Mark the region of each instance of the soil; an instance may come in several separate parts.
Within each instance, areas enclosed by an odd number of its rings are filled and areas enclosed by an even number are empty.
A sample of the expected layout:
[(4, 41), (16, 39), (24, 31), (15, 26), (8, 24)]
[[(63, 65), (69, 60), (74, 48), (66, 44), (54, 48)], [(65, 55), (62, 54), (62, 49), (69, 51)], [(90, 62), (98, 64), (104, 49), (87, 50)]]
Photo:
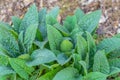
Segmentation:
[(84, 11), (86, 13), (96, 10), (100, 9), (102, 10), (102, 14), (99, 24), (100, 22), (99, 27), (97, 31), (97, 35), (98, 34), (101, 36), (106, 37), (110, 37), (116, 34), (116, 33), (120, 33), (120, 0), (0, 0), (0, 20), (2, 21), (9, 22), (11, 25), (11, 16), (15, 15), (21, 17), (21, 19), (24, 15), (24, 14), (27, 10), (27, 9), (31, 4), (35, 3), (38, 7), (38, 9), (41, 9), (43, 7), (47, 7), (49, 10), (55, 6), (59, 6), (61, 10), (60, 11), (60, 16), (59, 16), (62, 21), (67, 15), (72, 15), (75, 9), (78, 7)]

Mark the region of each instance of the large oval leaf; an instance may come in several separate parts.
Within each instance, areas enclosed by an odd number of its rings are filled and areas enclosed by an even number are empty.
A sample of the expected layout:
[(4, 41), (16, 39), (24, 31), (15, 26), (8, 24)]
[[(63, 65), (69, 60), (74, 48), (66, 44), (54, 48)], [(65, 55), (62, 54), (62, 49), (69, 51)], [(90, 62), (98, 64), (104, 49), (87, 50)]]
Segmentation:
[(81, 27), (80, 31), (82, 28), (84, 31), (88, 31), (88, 32), (92, 33), (97, 26), (98, 25), (101, 14), (101, 12), (102, 11), (99, 10), (95, 11), (89, 14), (87, 14), (84, 16), (82, 18), (79, 22), (78, 24), (80, 29)]
[(85, 59), (85, 58), (87, 51), (87, 43), (85, 39), (79, 34), (77, 37), (77, 51), (81, 57), (81, 59)]
[(50, 25), (48, 25), (47, 28), (47, 32), (49, 44), (52, 51), (57, 50), (59, 50), (59, 47), (61, 42), (63, 38), (61, 34), (57, 29)]
[(109, 59), (110, 66), (112, 66), (120, 68), (120, 58), (116, 58), (112, 59)]
[(30, 66), (33, 66), (42, 64), (51, 62), (57, 59), (56, 58), (56, 57), (54, 53), (47, 49), (39, 49), (37, 50), (36, 50), (32, 53), (31, 58), (34, 59), (30, 62), (28, 62), (29, 67)]
[(76, 69), (72, 67), (68, 67), (58, 72), (53, 79), (54, 80), (75, 80), (76, 78), (77, 73), (78, 73), (77, 69)]
[(83, 80), (106, 80), (107, 76), (107, 75), (104, 74), (99, 72), (93, 72), (89, 73), (89, 74), (85, 76)]
[(97, 72), (96, 71), (106, 74), (109, 74), (110, 70), (110, 67), (107, 59), (104, 51), (99, 51), (95, 54), (94, 58), (93, 71)]
[(46, 8), (43, 8), (43, 9), (39, 11), (39, 27), (38, 27), (40, 32), (41, 32), (43, 38), (44, 40), (47, 36), (47, 32), (46, 21), (46, 15), (47, 11)]
[(24, 40), (24, 44), (27, 51), (27, 53), (28, 53), (32, 46), (33, 42), (35, 39), (37, 28), (37, 24), (33, 24), (35, 25), (30, 25), (26, 30)]
[[(7, 51), (6, 53), (10, 56), (13, 57), (15, 57), (19, 55), (19, 49), (17, 41), (15, 38), (15, 36), (9, 31), (12, 29), (7, 28), (9, 27), (5, 25), (7, 24), (0, 23), (0, 46), (1, 50)], [(4, 50), (4, 49), (5, 49), (6, 50)]]
[(13, 28), (18, 34), (19, 32), (20, 25), (21, 23), (21, 19), (15, 16), (12, 17), (13, 26), (14, 24)]
[(81, 9), (77, 8), (75, 11), (75, 13), (74, 13), (76, 17), (78, 22), (80, 21), (85, 14), (84, 13)]
[(32, 67), (28, 67), (25, 62), (26, 61), (16, 58), (10, 58), (9, 61), (11, 66), (16, 72), (16, 74), (17, 72), (19, 76), (27, 80), (29, 78), (29, 74), (31, 74), (31, 73), (34, 69)]
[(120, 44), (119, 46), (120, 41), (120, 38), (109, 38), (105, 39), (99, 43), (97, 47), (99, 51), (100, 50), (106, 49), (105, 50), (105, 51), (107, 54), (115, 50), (120, 49)]
[(15, 71), (12, 71), (14, 70), (9, 67), (4, 66), (0, 66), (0, 76), (2, 76), (10, 74), (15, 73)]
[(38, 14), (37, 9), (35, 5), (35, 4), (31, 6), (25, 15), (22, 21), (21, 22), (19, 30), (19, 32), (24, 31), (28, 28), (26, 27), (30, 27), (29, 26), (34, 24), (38, 24)]

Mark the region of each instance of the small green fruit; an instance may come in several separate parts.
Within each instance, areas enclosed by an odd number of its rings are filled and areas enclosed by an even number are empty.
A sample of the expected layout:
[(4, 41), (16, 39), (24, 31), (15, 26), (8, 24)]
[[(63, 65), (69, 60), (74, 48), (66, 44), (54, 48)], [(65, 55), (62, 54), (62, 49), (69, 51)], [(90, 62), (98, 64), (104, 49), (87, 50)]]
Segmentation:
[(72, 42), (68, 40), (63, 40), (61, 44), (60, 43), (60, 47), (61, 51), (66, 52), (72, 50), (73, 46)]

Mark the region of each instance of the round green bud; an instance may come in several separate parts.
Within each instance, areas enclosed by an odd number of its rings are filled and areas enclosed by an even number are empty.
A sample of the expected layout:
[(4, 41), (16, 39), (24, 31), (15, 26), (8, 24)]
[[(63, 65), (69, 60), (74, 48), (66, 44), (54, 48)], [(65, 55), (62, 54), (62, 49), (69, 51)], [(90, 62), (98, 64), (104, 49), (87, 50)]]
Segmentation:
[(60, 45), (60, 47), (61, 51), (65, 52), (70, 51), (72, 50), (73, 46), (72, 42), (68, 40), (63, 40)]

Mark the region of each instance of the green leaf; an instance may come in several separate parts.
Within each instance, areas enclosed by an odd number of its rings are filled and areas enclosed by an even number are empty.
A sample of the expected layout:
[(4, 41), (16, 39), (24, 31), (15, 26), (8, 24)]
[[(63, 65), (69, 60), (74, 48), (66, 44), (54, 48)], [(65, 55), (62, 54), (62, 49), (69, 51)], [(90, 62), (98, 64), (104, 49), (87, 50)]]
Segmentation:
[(39, 41), (35, 41), (34, 44), (36, 45), (41, 49), (43, 49), (45, 45), (46, 43), (47, 45), (48, 40), (45, 40), (41, 42)]
[(80, 22), (80, 21), (85, 14), (84, 13), (81, 9), (77, 8), (75, 11), (75, 13), (74, 13), (76, 17), (78, 22)]
[(108, 57), (111, 59), (120, 57), (120, 49), (117, 49), (113, 51), (108, 54)]
[(113, 59), (109, 59), (109, 63), (111, 67), (112, 66), (120, 68), (120, 58), (115, 58)]
[(53, 79), (54, 80), (76, 80), (76, 77), (78, 73), (77, 69), (76, 69), (72, 67), (68, 67), (66, 68), (65, 68), (58, 72)]
[(1, 55), (0, 56), (0, 66), (7, 66), (8, 64), (8, 57)]
[(0, 76), (0, 80), (7, 80), (7, 76)]
[(95, 54), (94, 58), (93, 71), (96, 72), (97, 71), (105, 74), (109, 74), (110, 70), (110, 67), (107, 59), (104, 51), (99, 51)]
[(1, 48), (6, 50), (9, 56), (14, 57), (18, 56), (19, 54), (19, 49), (18, 44), (16, 40), (14, 35), (9, 31), (11, 30), (8, 26), (1, 24), (0, 25), (0, 46)]
[(57, 23), (57, 19), (51, 16), (47, 16), (46, 21), (47, 24), (52, 25), (53, 25)]
[(57, 50), (59, 50), (59, 47), (61, 42), (63, 38), (60, 32), (55, 28), (49, 25), (47, 27), (47, 32), (49, 44), (52, 51)]
[(43, 38), (45, 39), (47, 35), (47, 31), (46, 22), (46, 15), (47, 11), (46, 8), (43, 8), (43, 9), (39, 11), (39, 27), (38, 27), (41, 33)]
[(36, 7), (34, 3), (29, 9), (25, 15), (22, 21), (21, 22), (19, 30), (19, 32), (24, 31), (28, 28), (26, 27), (29, 27), (31, 25), (38, 24), (38, 12)]
[(83, 80), (106, 80), (107, 79), (107, 75), (99, 72), (91, 72), (86, 76), (85, 76)]
[[(96, 46), (95, 41), (92, 36), (89, 32), (86, 32), (87, 36), (87, 40), (88, 48), (88, 52), (96, 52)], [(89, 54), (93, 56), (95, 55), (93, 54)]]
[(99, 22), (99, 20), (101, 16), (101, 11), (99, 10), (92, 12), (88, 14), (87, 14), (84, 16), (82, 18), (79, 22), (78, 24), (80, 29), (84, 29), (82, 30), (87, 31), (91, 33), (95, 30)]
[(63, 23), (64, 27), (67, 28), (68, 31), (71, 32), (72, 32), (72, 31), (75, 27), (77, 23), (77, 20), (75, 16), (67, 16)]
[(120, 68), (114, 67), (112, 66), (110, 70), (110, 72), (108, 76), (114, 75), (115, 74), (120, 73)]
[(58, 71), (60, 71), (61, 68), (57, 68), (57, 69), (52, 70), (45, 74), (36, 80), (52, 80), (54, 76), (55, 76)]
[(27, 51), (24, 44), (24, 33), (25, 32), (21, 31), (18, 36), (18, 40), (19, 50), (21, 54), (26, 54), (27, 52), (25, 51)]
[(35, 50), (31, 55), (31, 58), (34, 59), (30, 62), (28, 62), (29, 67), (30, 66), (34, 66), (42, 64), (51, 62), (57, 59), (56, 58), (56, 57), (54, 53), (47, 49), (37, 49), (39, 50)]
[(4, 26), (7, 30), (12, 30), (12, 28), (8, 23), (2, 22), (0, 20), (0, 26)]
[(58, 30), (65, 36), (69, 36), (70, 34), (68, 30), (66, 29), (67, 28), (58, 23), (57, 23), (53, 26)]
[(103, 50), (104, 49), (107, 54), (111, 52), (120, 48), (119, 41), (120, 43), (120, 38), (109, 38), (102, 40), (98, 45), (98, 47), (97, 45), (98, 50)]
[(73, 53), (75, 54), (71, 55), (73, 56), (74, 63), (74, 67), (78, 69), (79, 70), (81, 70), (81, 64), (79, 64), (79, 62), (81, 59), (81, 55)]
[(19, 32), (19, 28), (21, 23), (21, 19), (15, 16), (12, 17), (13, 26), (14, 24), (13, 28), (18, 34)]
[(79, 65), (80, 63), (81, 65), (82, 66), (84, 70), (84, 74), (87, 75), (88, 71), (87, 73), (87, 65), (85, 61), (79, 61)]
[(60, 65), (64, 65), (65, 64), (71, 60), (71, 57), (68, 58), (64, 53), (60, 53), (62, 54), (58, 54), (57, 57), (57, 61)]
[(29, 67), (27, 66), (25, 61), (21, 59), (15, 58), (10, 58), (9, 61), (11, 66), (19, 76), (25, 79), (28, 79), (29, 77), (29, 73), (30, 75), (32, 71), (33, 72), (34, 69), (31, 67)]
[(46, 16), (46, 23), (50, 25), (55, 25), (53, 24), (57, 23), (57, 18), (59, 11), (59, 7), (56, 7), (52, 9)]
[(93, 58), (95, 57), (93, 57), (96, 51), (96, 46), (95, 41), (92, 36), (89, 32), (86, 32), (87, 38), (88, 49), (88, 53), (86, 55), (86, 60), (87, 66), (88, 68), (92, 67), (93, 63)]
[(51, 16), (55, 18), (57, 18), (59, 11), (59, 7), (57, 6), (53, 8), (47, 15), (47, 16)]
[(14, 73), (16, 72), (12, 71), (14, 70), (9, 67), (4, 66), (0, 66), (0, 76), (2, 76)]
[(28, 53), (30, 49), (31, 49), (33, 41), (35, 40), (36, 33), (37, 29), (37, 25), (35, 24), (30, 26), (29, 26), (26, 31), (25, 34), (24, 40), (24, 44), (27, 50)]
[(81, 59), (85, 59), (85, 58), (87, 51), (87, 43), (85, 39), (79, 34), (77, 37), (77, 51), (81, 57)]

